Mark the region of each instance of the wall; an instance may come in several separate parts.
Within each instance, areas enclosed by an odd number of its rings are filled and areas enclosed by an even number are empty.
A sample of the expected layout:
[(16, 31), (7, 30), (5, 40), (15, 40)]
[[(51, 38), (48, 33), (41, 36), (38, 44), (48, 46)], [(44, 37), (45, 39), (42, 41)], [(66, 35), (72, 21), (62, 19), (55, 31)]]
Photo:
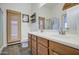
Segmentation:
[(38, 31), (39, 30), (38, 27), (38, 13), (39, 7), (39, 3), (33, 3), (31, 7), (31, 15), (34, 13), (36, 13), (36, 22), (35, 23), (31, 23), (31, 31)]
[(0, 50), (2, 48), (3, 44), (3, 14), (1, 8), (0, 9)]
[[(4, 42), (4, 46), (8, 45), (7, 44), (7, 42), (6, 39), (7, 41), (6, 36), (6, 9), (8, 9), (18, 11), (22, 13), (30, 15), (31, 13), (31, 4), (18, 3), (1, 3), (0, 6), (2, 8), (3, 12), (3, 32), (4, 38), (3, 36)], [(23, 40), (27, 39), (28, 33), (30, 31), (29, 26), (30, 28), (29, 23), (23, 23), (21, 18), (21, 35), (22, 33), (21, 38)]]

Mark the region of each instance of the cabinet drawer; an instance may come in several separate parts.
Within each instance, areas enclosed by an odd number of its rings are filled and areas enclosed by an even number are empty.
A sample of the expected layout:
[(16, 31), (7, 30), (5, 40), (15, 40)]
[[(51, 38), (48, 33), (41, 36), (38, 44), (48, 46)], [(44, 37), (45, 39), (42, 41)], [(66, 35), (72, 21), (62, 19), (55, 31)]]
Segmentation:
[(49, 48), (54, 50), (55, 51), (60, 54), (71, 55), (73, 55), (76, 54), (74, 55), (79, 54), (79, 50), (74, 48), (72, 48), (68, 46), (55, 42), (52, 41), (52, 43), (50, 40), (49, 44)]
[(40, 44), (38, 44), (38, 55), (48, 55), (48, 48), (47, 48)]
[(48, 47), (48, 40), (40, 37), (36, 38), (38, 39), (38, 43), (39, 43), (45, 46), (46, 47)]
[(36, 36), (34, 35), (32, 35), (32, 39), (36, 40)]
[(32, 48), (35, 49), (36, 49), (36, 41), (32, 39)]

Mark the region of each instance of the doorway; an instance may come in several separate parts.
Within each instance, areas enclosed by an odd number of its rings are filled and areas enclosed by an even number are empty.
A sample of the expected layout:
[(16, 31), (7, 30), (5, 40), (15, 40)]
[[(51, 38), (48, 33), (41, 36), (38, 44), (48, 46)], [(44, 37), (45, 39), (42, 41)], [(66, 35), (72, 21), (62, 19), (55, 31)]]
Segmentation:
[(45, 17), (39, 17), (39, 29), (41, 30), (45, 29)]
[(7, 41), (8, 45), (17, 44), (15, 43), (20, 43), (21, 39), (21, 13), (17, 11), (9, 10), (7, 10)]

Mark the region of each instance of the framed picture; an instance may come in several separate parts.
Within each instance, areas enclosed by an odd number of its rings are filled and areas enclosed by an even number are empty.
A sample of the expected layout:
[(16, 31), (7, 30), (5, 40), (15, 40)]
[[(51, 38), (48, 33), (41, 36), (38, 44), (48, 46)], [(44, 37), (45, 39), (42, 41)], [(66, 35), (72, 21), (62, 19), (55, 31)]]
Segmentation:
[(23, 14), (22, 15), (22, 21), (25, 22), (29, 22), (29, 15)]

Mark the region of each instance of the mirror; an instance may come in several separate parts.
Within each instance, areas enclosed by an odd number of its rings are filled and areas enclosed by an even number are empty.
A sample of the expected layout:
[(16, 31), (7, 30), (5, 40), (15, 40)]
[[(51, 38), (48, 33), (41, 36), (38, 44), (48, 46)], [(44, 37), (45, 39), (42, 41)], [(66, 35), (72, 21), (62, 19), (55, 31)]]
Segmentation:
[(38, 16), (41, 17), (45, 18), (45, 30), (59, 30), (60, 23), (59, 18), (60, 17), (54, 16), (53, 17), (53, 13), (52, 10), (53, 12), (53, 7), (54, 7), (58, 4), (56, 3), (48, 3), (44, 5), (39, 9), (38, 14)]
[(67, 22), (68, 28), (68, 32), (76, 34), (79, 34), (79, 5), (77, 5), (73, 7), (66, 10), (65, 10), (67, 14)]
[(45, 19), (45, 29), (48, 30), (54, 30), (61, 31), (62, 30), (68, 33), (79, 33), (79, 19), (78, 21), (79, 17), (79, 5), (74, 6), (71, 8), (64, 10), (62, 10), (62, 9), (64, 5), (64, 3), (48, 3), (44, 5), (40, 8), (39, 7), (38, 16), (46, 18)]

